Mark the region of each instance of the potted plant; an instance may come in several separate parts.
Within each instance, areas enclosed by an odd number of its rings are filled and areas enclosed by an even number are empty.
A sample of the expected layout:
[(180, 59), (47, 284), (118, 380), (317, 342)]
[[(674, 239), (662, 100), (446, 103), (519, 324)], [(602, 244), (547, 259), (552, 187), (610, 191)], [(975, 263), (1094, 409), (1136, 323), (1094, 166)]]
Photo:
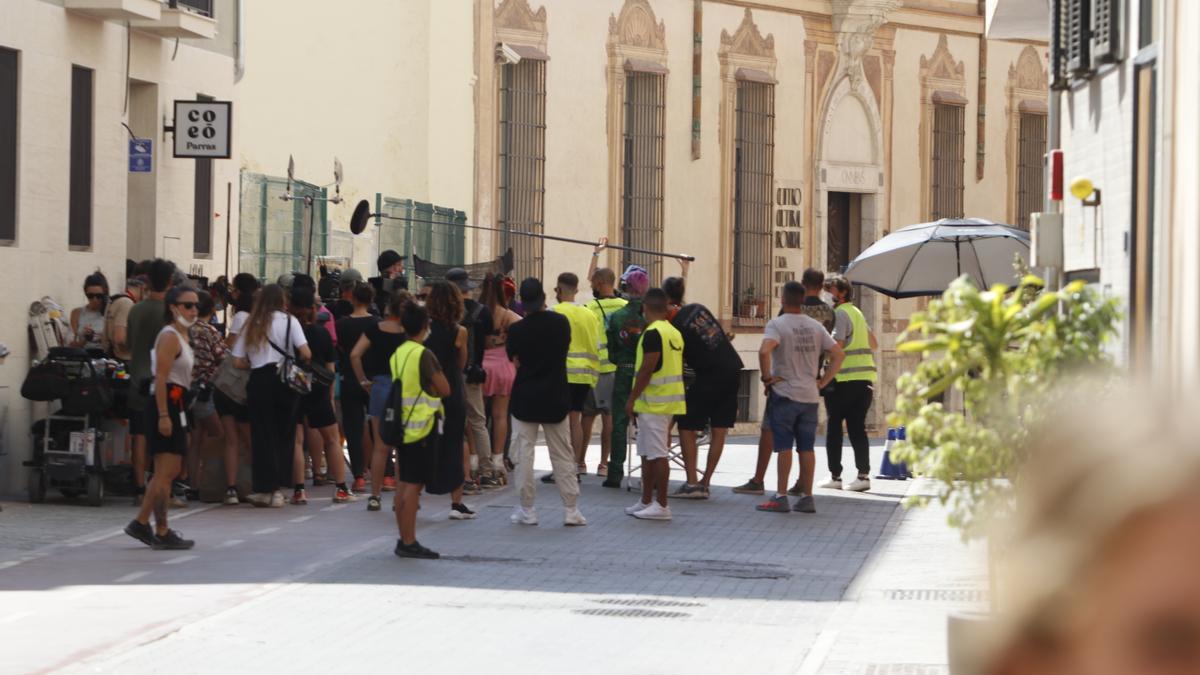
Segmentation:
[[(1089, 371), (1112, 367), (1105, 345), (1115, 334), (1120, 315), (1116, 300), (1108, 299), (1079, 281), (1057, 291), (1046, 291), (1042, 280), (1027, 274), (1013, 292), (1002, 285), (981, 292), (965, 277), (953, 282), (945, 293), (913, 316), (896, 349), (923, 356), (915, 371), (901, 376), (891, 426), (907, 426), (907, 440), (897, 445), (893, 456), (935, 483), (937, 499), (949, 509), (949, 522), (968, 541), (987, 536), (990, 521), (1006, 518), (1014, 510), (1013, 485), (1020, 480), (1029, 430), (1054, 413), (1056, 396), (1062, 396), (1064, 381)], [(958, 657), (962, 618), (950, 617), (950, 665), (953, 673)], [(933, 399), (953, 387), (962, 393), (963, 411), (952, 411)], [(989, 597), (996, 598), (995, 564), (998, 553), (993, 538), (988, 538)], [(909, 505), (927, 503), (930, 498), (915, 498)]]
[(755, 287), (751, 284), (743, 291), (743, 298), (740, 315), (745, 318), (756, 319), (762, 317), (762, 300), (757, 297)]

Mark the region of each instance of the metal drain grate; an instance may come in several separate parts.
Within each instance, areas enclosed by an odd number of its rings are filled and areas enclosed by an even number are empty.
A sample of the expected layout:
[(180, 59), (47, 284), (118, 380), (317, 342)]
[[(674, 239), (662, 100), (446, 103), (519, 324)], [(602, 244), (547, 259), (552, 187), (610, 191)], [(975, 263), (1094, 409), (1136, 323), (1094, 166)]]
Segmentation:
[(613, 598), (605, 598), (601, 599), (590, 599), (589, 601), (597, 604), (618, 605), (633, 607), (705, 607), (703, 603), (680, 601), (663, 600), (651, 598), (635, 598), (631, 599)]
[(793, 576), (791, 572), (781, 566), (768, 564), (734, 561), (710, 560), (683, 560), (684, 566), (680, 573), (685, 576), (707, 576), (742, 579), (782, 580), (789, 579)]
[(979, 589), (891, 589), (884, 592), (884, 597), (889, 600), (910, 601), (963, 602), (979, 603), (987, 601), (987, 591)]
[(598, 609), (580, 609), (572, 610), (573, 613), (581, 615), (626, 618), (683, 618), (690, 617), (690, 614), (683, 612), (631, 608), (619, 609)]
[(442, 559), (456, 562), (473, 563), (523, 564), (528, 563), (536, 564), (544, 562), (545, 558), (526, 559), (520, 558), (482, 556), (468, 555), (456, 556), (442, 556)]

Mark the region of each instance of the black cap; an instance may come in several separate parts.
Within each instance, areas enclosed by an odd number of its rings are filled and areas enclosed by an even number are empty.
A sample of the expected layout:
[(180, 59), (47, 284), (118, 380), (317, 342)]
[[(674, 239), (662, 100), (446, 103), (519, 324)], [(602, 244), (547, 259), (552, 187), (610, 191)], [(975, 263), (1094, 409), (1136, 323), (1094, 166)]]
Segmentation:
[(470, 279), (467, 271), (462, 268), (450, 268), (444, 277), (447, 282), (457, 285), (461, 291), (469, 291), (475, 289), (478, 285)]
[(383, 272), (397, 263), (402, 261), (403, 257), (394, 250), (389, 249), (380, 254), (377, 261), (377, 266), (380, 272)]
[(541, 281), (535, 277), (529, 277), (522, 281), (519, 290), (519, 296), (522, 303), (528, 308), (536, 307), (542, 305), (545, 301), (546, 297), (544, 289)]

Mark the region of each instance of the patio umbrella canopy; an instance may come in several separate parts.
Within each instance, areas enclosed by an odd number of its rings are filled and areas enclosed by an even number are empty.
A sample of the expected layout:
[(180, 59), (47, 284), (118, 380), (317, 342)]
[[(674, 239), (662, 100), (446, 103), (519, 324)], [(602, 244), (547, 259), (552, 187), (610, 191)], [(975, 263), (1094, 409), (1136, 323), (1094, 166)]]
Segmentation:
[(855, 259), (847, 268), (846, 277), (854, 283), (863, 285), (895, 298), (933, 296), (942, 294), (952, 281), (965, 274), (982, 290), (998, 282), (1012, 287), (1018, 280), (1013, 265), (1015, 255), (1028, 264), (1030, 252), (1030, 235), (1022, 230), (983, 219), (966, 218), (962, 219), (943, 219), (935, 222), (912, 225), (894, 232), (877, 241)]

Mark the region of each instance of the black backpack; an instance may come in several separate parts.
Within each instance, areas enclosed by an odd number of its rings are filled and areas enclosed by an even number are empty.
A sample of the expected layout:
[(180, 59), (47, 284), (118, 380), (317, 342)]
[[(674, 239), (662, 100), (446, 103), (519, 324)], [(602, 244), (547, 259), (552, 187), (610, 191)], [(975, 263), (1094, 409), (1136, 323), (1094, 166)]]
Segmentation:
[(467, 331), (467, 348), (468, 360), (464, 369), (465, 383), (470, 384), (482, 384), (486, 379), (486, 374), (481, 364), (476, 362), (476, 346), (479, 339), (479, 320), (484, 310), (483, 304), (476, 302), (474, 307), (469, 313), (465, 315), (460, 325), (464, 326)]

